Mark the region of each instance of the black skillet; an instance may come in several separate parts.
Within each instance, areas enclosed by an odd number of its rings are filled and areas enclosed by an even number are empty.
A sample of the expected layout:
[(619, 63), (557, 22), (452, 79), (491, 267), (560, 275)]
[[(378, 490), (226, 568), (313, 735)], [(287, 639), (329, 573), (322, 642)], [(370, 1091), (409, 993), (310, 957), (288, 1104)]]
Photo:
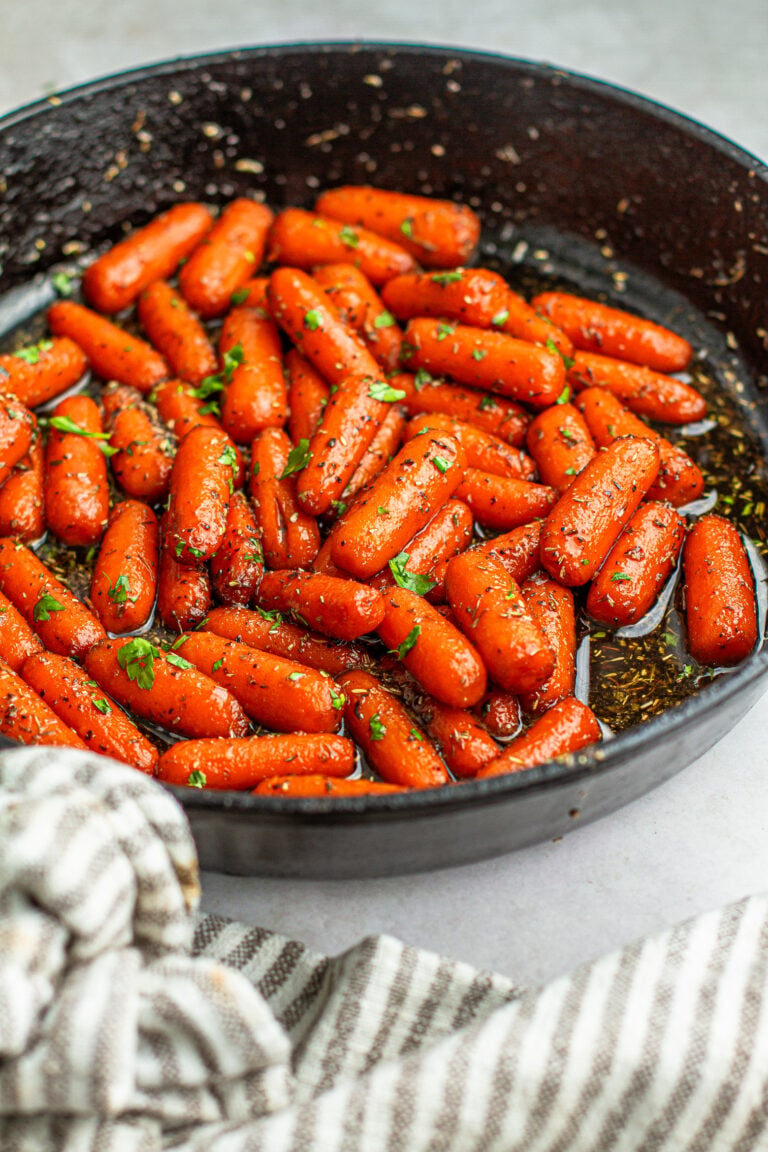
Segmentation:
[[(725, 381), (751, 381), (736, 399), (765, 458), (768, 255), (768, 169), (727, 141), (689, 120), (622, 90), (548, 67), (483, 54), (405, 45), (322, 44), (266, 47), (163, 63), (93, 83), (11, 114), (0, 121), (0, 259), (3, 265), (3, 314), (5, 331), (53, 297), (45, 272), (76, 252), (101, 247), (178, 199), (197, 198), (217, 202), (261, 188), (272, 205), (311, 204), (318, 187), (361, 181), (468, 200), (484, 217), (486, 258), (496, 257), (507, 269), (545, 258), (555, 277), (608, 298), (623, 286), (625, 301), (710, 348), (710, 365)], [(565, 833), (574, 823), (603, 816), (669, 778), (725, 735), (762, 692), (768, 659), (764, 650), (678, 707), (569, 762), (550, 764), (513, 776), (415, 794), (327, 801), (277, 799), (173, 789), (189, 815), (204, 867), (240, 874), (334, 876), (393, 874), (464, 863)], [(613, 274), (618, 267), (632, 273), (622, 286)]]

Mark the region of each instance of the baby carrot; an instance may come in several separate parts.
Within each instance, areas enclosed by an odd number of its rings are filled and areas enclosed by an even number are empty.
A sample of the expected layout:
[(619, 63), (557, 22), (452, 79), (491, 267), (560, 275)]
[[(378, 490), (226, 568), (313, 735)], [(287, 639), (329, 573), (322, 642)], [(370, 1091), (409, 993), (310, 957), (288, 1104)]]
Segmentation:
[(415, 376), (405, 373), (399, 374), (392, 384), (407, 393), (401, 402), (411, 415), (422, 413), (441, 413), (475, 426), (517, 447), (524, 443), (526, 429), (531, 419), (528, 413), (518, 404), (508, 399), (434, 379), (428, 373), (420, 371)]
[(377, 630), (381, 638), (428, 693), (441, 703), (457, 708), (467, 708), (477, 703), (485, 692), (487, 681), (485, 669), (478, 653), (459, 631), (422, 597), (404, 587), (391, 589), (385, 597), (386, 613)]
[(385, 603), (380, 593), (374, 589), (350, 579), (340, 579), (319, 573), (296, 570), (278, 570), (264, 574), (259, 591), (259, 606), (264, 609), (295, 613), (310, 626), (323, 633), (337, 639), (352, 640), (377, 628), (384, 617)]
[(344, 703), (344, 694), (334, 681), (325, 674), (235, 641), (228, 640), (209, 632), (196, 631), (186, 636), (177, 649), (188, 660), (218, 684), (227, 689), (257, 723), (282, 732), (333, 732), (339, 727)]
[(111, 423), (110, 446), (116, 450), (110, 461), (115, 479), (127, 496), (152, 504), (161, 500), (167, 494), (175, 451), (175, 442), (172, 436), (160, 427), (146, 405), (138, 405), (117, 411)]
[(618, 437), (633, 436), (653, 440), (658, 449), (660, 461), (657, 479), (647, 493), (648, 499), (668, 502), (678, 507), (697, 499), (704, 489), (704, 479), (698, 467), (685, 451), (662, 437), (626, 408), (606, 389), (590, 388), (578, 395), (575, 404), (581, 412), (598, 447), (607, 447)]
[(573, 592), (543, 574), (539, 573), (528, 579), (521, 589), (527, 610), (531, 616), (539, 625), (554, 659), (554, 670), (550, 677), (534, 691), (522, 694), (520, 700), (523, 710), (530, 714), (539, 715), (564, 698), (573, 695), (576, 670), (576, 625)]
[(92, 646), (105, 637), (105, 630), (96, 618), (49, 570), (28, 547), (10, 539), (0, 539), (0, 589), (14, 605), (50, 651), (80, 659)]
[(612, 627), (621, 627), (635, 623), (642, 618), (654, 603), (675, 566), (684, 539), (685, 527), (682, 517), (668, 505), (652, 501), (641, 505), (618, 538), (592, 583), (587, 599), (587, 610), (593, 618)]
[(478, 774), (478, 779), (518, 771), (545, 763), (559, 756), (576, 751), (601, 739), (601, 732), (596, 717), (589, 707), (572, 696), (556, 704), (530, 726), (526, 732), (509, 743), (497, 758), (483, 767)]
[(94, 565), (90, 594), (95, 613), (107, 630), (114, 634), (123, 634), (139, 630), (149, 620), (155, 602), (158, 574), (158, 525), (156, 515), (150, 507), (138, 501), (125, 500), (114, 507)]
[(180, 443), (171, 471), (168, 510), (168, 543), (178, 561), (190, 565), (210, 559), (217, 551), (225, 534), (230, 501), (234, 488), (236, 457), (229, 437), (222, 431), (205, 427), (198, 427), (189, 432)]
[(68, 727), (20, 676), (0, 659), (0, 734), (25, 745), (45, 745), (66, 746), (82, 749), (86, 747), (78, 735)]
[(467, 262), (477, 246), (480, 233), (480, 218), (466, 205), (424, 196), (389, 191), (372, 187), (348, 185), (326, 191), (316, 200), (316, 211), (347, 223), (363, 226), (400, 244), (426, 267), (450, 268)]
[(403, 335), (393, 315), (388, 311), (371, 283), (359, 267), (351, 263), (322, 264), (312, 270), (313, 278), (326, 292), (339, 313), (340, 318), (357, 332), (384, 371), (396, 372), (400, 367)]
[(419, 317), (435, 317), (479, 328), (489, 328), (502, 316), (508, 292), (507, 284), (499, 274), (483, 268), (458, 268), (434, 273), (412, 273), (399, 276), (389, 281), (382, 290), (382, 300), (398, 320), (408, 320)]
[(749, 655), (757, 642), (757, 625), (754, 581), (746, 551), (736, 528), (720, 516), (708, 515), (701, 518), (688, 533), (683, 556), (688, 647), (693, 657), (702, 664), (720, 666), (737, 664)]
[(446, 578), (446, 593), (459, 626), (477, 648), (490, 676), (499, 687), (511, 693), (533, 691), (539, 687), (554, 671), (554, 660), (541, 628), (529, 613), (519, 588), (496, 557), (468, 550), (449, 563)]
[(583, 585), (593, 578), (624, 527), (629, 521), (654, 481), (658, 471), (659, 451), (653, 440), (622, 436), (597, 455), (585, 468), (549, 514), (542, 529), (541, 546), (541, 563), (552, 576), (568, 586)]
[(416, 532), (426, 525), (456, 490), (464, 472), (464, 451), (453, 437), (428, 433), (406, 444), (340, 520), (332, 531), (331, 560), (357, 578), (369, 578), (401, 551)]
[(482, 766), (498, 756), (499, 747), (476, 717), (470, 712), (463, 709), (451, 707), (428, 697), (419, 706), (419, 713), (429, 734), (435, 742), (445, 762), (453, 775), (461, 778), (474, 777)]
[(170, 630), (182, 632), (197, 627), (204, 618), (211, 604), (211, 584), (207, 566), (203, 564), (192, 566), (179, 564), (167, 539), (167, 513), (161, 527), (161, 544), (159, 557), (158, 578), (157, 613), (162, 624)]
[(582, 351), (592, 352), (646, 366), (661, 372), (675, 372), (684, 369), (691, 359), (692, 351), (690, 344), (680, 336), (652, 322), (615, 308), (576, 296), (559, 292), (544, 292), (531, 300), (534, 308), (553, 321), (571, 340), (575, 348)]
[(280, 612), (273, 610), (218, 607), (209, 612), (206, 618), (206, 630), (228, 639), (236, 640), (250, 646), (335, 676), (364, 664), (367, 660), (365, 646), (331, 639), (285, 620)]
[(517, 584), (521, 584), (536, 572), (540, 563), (540, 540), (543, 521), (535, 520), (475, 546), (474, 551), (494, 555)]
[(36, 431), (36, 420), (30, 411), (13, 396), (0, 394), (0, 486), (7, 480), (15, 466), (27, 455)]
[(376, 795), (406, 792), (407, 788), (364, 778), (338, 779), (325, 775), (313, 775), (305, 776), (278, 776), (261, 782), (254, 790), (254, 794), (281, 797), (326, 798), (331, 796), (356, 797), (366, 795)]
[(209, 789), (252, 790), (261, 782), (283, 774), (293, 777), (323, 773), (329, 776), (347, 777), (354, 769), (355, 752), (353, 742), (343, 737), (321, 734), (294, 733), (288, 736), (278, 735), (223, 740), (217, 739), (181, 741), (164, 752), (158, 766), (158, 778), (168, 783)]
[(85, 669), (108, 695), (140, 717), (185, 737), (237, 737), (246, 735), (250, 727), (247, 716), (234, 696), (173, 651), (164, 654), (143, 636), (130, 639), (108, 639), (92, 647), (85, 656)]
[(450, 416), (439, 414), (423, 414), (412, 419), (405, 428), (404, 437), (406, 441), (430, 429), (454, 435), (464, 450), (468, 468), (498, 475), (532, 481), (536, 470), (533, 461), (524, 453), (495, 436), (471, 424), (457, 420)]
[(249, 443), (257, 433), (267, 427), (283, 427), (287, 418), (287, 393), (284, 375), (280, 336), (276, 323), (259, 308), (239, 306), (232, 309), (224, 320), (219, 341), (219, 351), (223, 361), (225, 378), (230, 364), (230, 376), (224, 390), (221, 411), (221, 423), (236, 443)]
[(556, 502), (557, 494), (551, 487), (520, 479), (495, 475), (468, 467), (462, 481), (456, 490), (456, 496), (467, 503), (476, 521), (484, 526), (505, 532), (539, 517), (545, 516)]
[(249, 489), (256, 521), (260, 531), (265, 562), (269, 567), (278, 569), (307, 567), (314, 561), (320, 547), (320, 534), (315, 518), (303, 511), (296, 497), (295, 460), (303, 458), (310, 445), (302, 440), (297, 447), (292, 447), (289, 439), (281, 429), (265, 429), (253, 442), (251, 453), (251, 472)]
[(549, 347), (553, 346), (564, 356), (570, 358), (573, 352), (573, 345), (568, 336), (551, 321), (537, 314), (536, 310), (518, 294), (508, 289), (502, 311), (495, 321), (500, 330), (519, 339)]
[(406, 421), (399, 404), (390, 404), (379, 428), (347, 483), (343, 493), (344, 501), (348, 504), (354, 496), (375, 479), (384, 469), (400, 447), (402, 436)]
[(155, 385), (170, 376), (170, 369), (161, 355), (148, 343), (128, 333), (97, 313), (70, 301), (60, 301), (50, 307), (47, 314), (49, 327), (55, 335), (70, 338), (80, 347), (95, 374), (104, 380), (116, 380), (135, 387), (143, 393), (149, 393)]
[(212, 584), (218, 600), (227, 605), (247, 605), (254, 597), (264, 570), (263, 556), (259, 530), (247, 499), (242, 492), (235, 492), (231, 499), (224, 538), (210, 563)]
[(56, 406), (50, 420), (51, 427), (45, 454), (45, 516), (47, 525), (56, 536), (66, 544), (89, 547), (99, 541), (105, 528), (109, 510), (109, 495), (106, 459), (99, 445), (109, 437), (103, 431), (100, 413), (94, 401), (85, 395), (76, 395), (60, 401)]
[(100, 312), (112, 313), (120, 311), (132, 303), (143, 289), (153, 281), (170, 277), (182, 259), (190, 254), (210, 229), (213, 222), (211, 214), (207, 208), (197, 203), (180, 203), (155, 218), (151, 222), (111, 248), (87, 269), (83, 279), (83, 290), (86, 297)]
[(432, 600), (432, 592), (443, 591), (445, 566), (450, 559), (468, 546), (472, 537), (473, 527), (472, 514), (465, 503), (451, 498), (428, 523), (408, 541), (400, 553), (390, 561), (387, 567), (368, 582), (382, 592), (396, 584), (421, 594), (429, 594)]
[(507, 739), (518, 734), (522, 726), (522, 714), (518, 697), (498, 689), (491, 689), (474, 711), (481, 721), (486, 730), (499, 739)]
[(429, 319), (416, 319), (409, 322), (404, 336), (411, 352), (408, 357), (409, 367), (448, 375), (460, 383), (491, 391), (538, 408), (544, 408), (556, 402), (565, 388), (565, 367), (559, 353), (502, 333)]
[(283, 267), (276, 270), (271, 276), (267, 295), (270, 312), (303, 354), (330, 384), (339, 384), (349, 375), (367, 375), (377, 379), (379, 373), (378, 364), (358, 335), (342, 322), (336, 309), (322, 288), (305, 272), (299, 269)]
[(80, 738), (91, 751), (123, 761), (151, 775), (155, 772), (158, 761), (158, 751), (119, 707), (104, 696), (96, 683), (68, 657), (47, 652), (42, 652), (27, 659), (21, 671), (22, 678)]
[(289, 409), (288, 428), (292, 442), (297, 445), (303, 438), (310, 442), (318, 426), (329, 397), (329, 386), (320, 374), (296, 349), (291, 349), (285, 357), (285, 365), (288, 382), (288, 403)]
[(211, 229), (194, 250), (180, 271), (179, 286), (182, 295), (193, 310), (204, 319), (224, 314), (230, 305), (232, 294), (242, 287), (263, 260), (268, 230), (274, 218), (273, 214), (267, 206), (247, 198), (237, 198), (227, 205)]
[(198, 385), (207, 377), (216, 374), (218, 367), (216, 355), (205, 331), (197, 316), (190, 311), (184, 299), (164, 280), (155, 280), (141, 292), (138, 301), (138, 317), (151, 343), (163, 356), (173, 374), (188, 382)]
[(553, 406), (537, 415), (528, 428), (527, 437), (528, 449), (535, 462), (542, 481), (557, 491), (560, 496), (596, 454), (596, 449), (588, 428), (578, 409), (568, 403)]
[(344, 714), (346, 727), (363, 752), (367, 760), (386, 782), (411, 787), (424, 788), (440, 786), (449, 782), (448, 774), (434, 747), (415, 724), (403, 705), (370, 674), (360, 669), (342, 675), (339, 680), (347, 699)]
[(334, 219), (295, 208), (286, 208), (277, 218), (271, 228), (269, 242), (269, 261), (302, 268), (352, 260), (372, 284), (379, 285), (416, 267), (413, 258), (401, 244), (390, 241), (364, 228), (340, 223)]
[(18, 672), (26, 659), (30, 656), (43, 650), (42, 643), (10, 600), (0, 592), (0, 659), (14, 671)]
[(86, 355), (73, 339), (64, 335), (50, 339), (44, 339), (34, 345), (20, 349), (16, 352), (0, 355), (0, 389), (15, 396), (20, 402), (31, 408), (47, 402), (76, 384), (83, 376), (87, 368)]
[(594, 386), (601, 387), (612, 393), (634, 413), (655, 421), (676, 424), (690, 423), (704, 419), (707, 407), (704, 397), (690, 385), (641, 365), (585, 352), (576, 352), (567, 379), (578, 390)]
[(45, 531), (44, 506), (44, 448), (39, 430), (32, 440), (29, 453), (19, 463), (16, 469), (0, 489), (0, 535), (12, 536), (25, 542), (39, 540)]

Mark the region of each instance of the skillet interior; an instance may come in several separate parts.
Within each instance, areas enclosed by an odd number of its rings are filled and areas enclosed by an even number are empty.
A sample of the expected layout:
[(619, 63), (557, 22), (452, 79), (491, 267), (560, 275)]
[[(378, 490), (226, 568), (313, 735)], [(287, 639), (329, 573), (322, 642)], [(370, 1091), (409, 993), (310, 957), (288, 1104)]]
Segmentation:
[[(768, 280), (768, 174), (761, 164), (699, 125), (614, 88), (542, 66), (485, 55), (411, 46), (308, 45), (265, 48), (162, 64), (90, 85), (10, 115), (0, 122), (0, 256), (6, 293), (0, 301), (0, 334), (51, 300), (50, 269), (120, 237), (125, 220), (136, 226), (180, 198), (223, 201), (257, 187), (274, 206), (311, 203), (318, 188), (342, 182), (369, 182), (469, 200), (485, 220), (485, 254), (523, 284), (529, 270), (635, 307), (709, 349), (708, 368), (733, 396), (763, 458), (766, 454), (766, 284)], [(464, 862), (565, 832), (576, 819), (593, 819), (635, 798), (686, 765), (724, 734), (760, 694), (767, 656), (760, 652), (739, 669), (671, 711), (572, 761), (434, 793), (346, 800), (281, 800), (174, 789), (190, 815), (204, 866), (241, 873), (342, 876), (401, 872)]]

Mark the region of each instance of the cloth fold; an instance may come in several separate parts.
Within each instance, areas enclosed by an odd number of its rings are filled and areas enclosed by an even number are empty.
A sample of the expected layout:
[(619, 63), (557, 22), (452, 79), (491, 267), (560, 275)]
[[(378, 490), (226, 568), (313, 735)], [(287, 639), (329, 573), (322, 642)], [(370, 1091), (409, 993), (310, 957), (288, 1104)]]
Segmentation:
[(758, 895), (634, 944), (534, 990), (385, 937), (368, 938), (338, 957), (326, 957), (267, 931), (196, 913), (198, 890), (194, 846), (182, 811), (154, 781), (103, 758), (63, 749), (28, 749), (0, 755), (0, 1149), (4, 1152), (402, 1152), (711, 1152), (768, 1149), (768, 901)]

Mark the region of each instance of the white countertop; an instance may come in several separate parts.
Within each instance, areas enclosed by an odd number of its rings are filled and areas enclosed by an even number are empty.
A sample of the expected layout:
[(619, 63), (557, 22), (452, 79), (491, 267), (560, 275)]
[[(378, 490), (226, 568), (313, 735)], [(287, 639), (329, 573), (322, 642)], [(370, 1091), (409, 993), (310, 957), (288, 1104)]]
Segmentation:
[[(533, 983), (640, 935), (765, 887), (768, 870), (768, 740), (764, 719), (768, 693), (724, 741), (662, 788), (620, 812), (562, 839), (482, 864), (425, 875), (375, 881), (307, 882), (235, 878), (205, 873), (203, 908), (286, 933), (322, 950), (338, 951), (368, 933), (391, 932), (408, 941)], [(248, 44), (317, 39), (412, 40), (482, 48), (553, 63), (631, 88), (701, 120), (762, 157), (768, 157), (768, 15), (764, 0), (648, 0), (640, 6), (633, 0), (474, 0), (441, 0), (431, 15), (402, 0), (382, 0), (374, 6), (343, 0), (310, 5), (304, 0), (126, 0), (107, 8), (87, 0), (5, 0), (0, 48), (0, 113), (62, 87), (164, 57)]]

